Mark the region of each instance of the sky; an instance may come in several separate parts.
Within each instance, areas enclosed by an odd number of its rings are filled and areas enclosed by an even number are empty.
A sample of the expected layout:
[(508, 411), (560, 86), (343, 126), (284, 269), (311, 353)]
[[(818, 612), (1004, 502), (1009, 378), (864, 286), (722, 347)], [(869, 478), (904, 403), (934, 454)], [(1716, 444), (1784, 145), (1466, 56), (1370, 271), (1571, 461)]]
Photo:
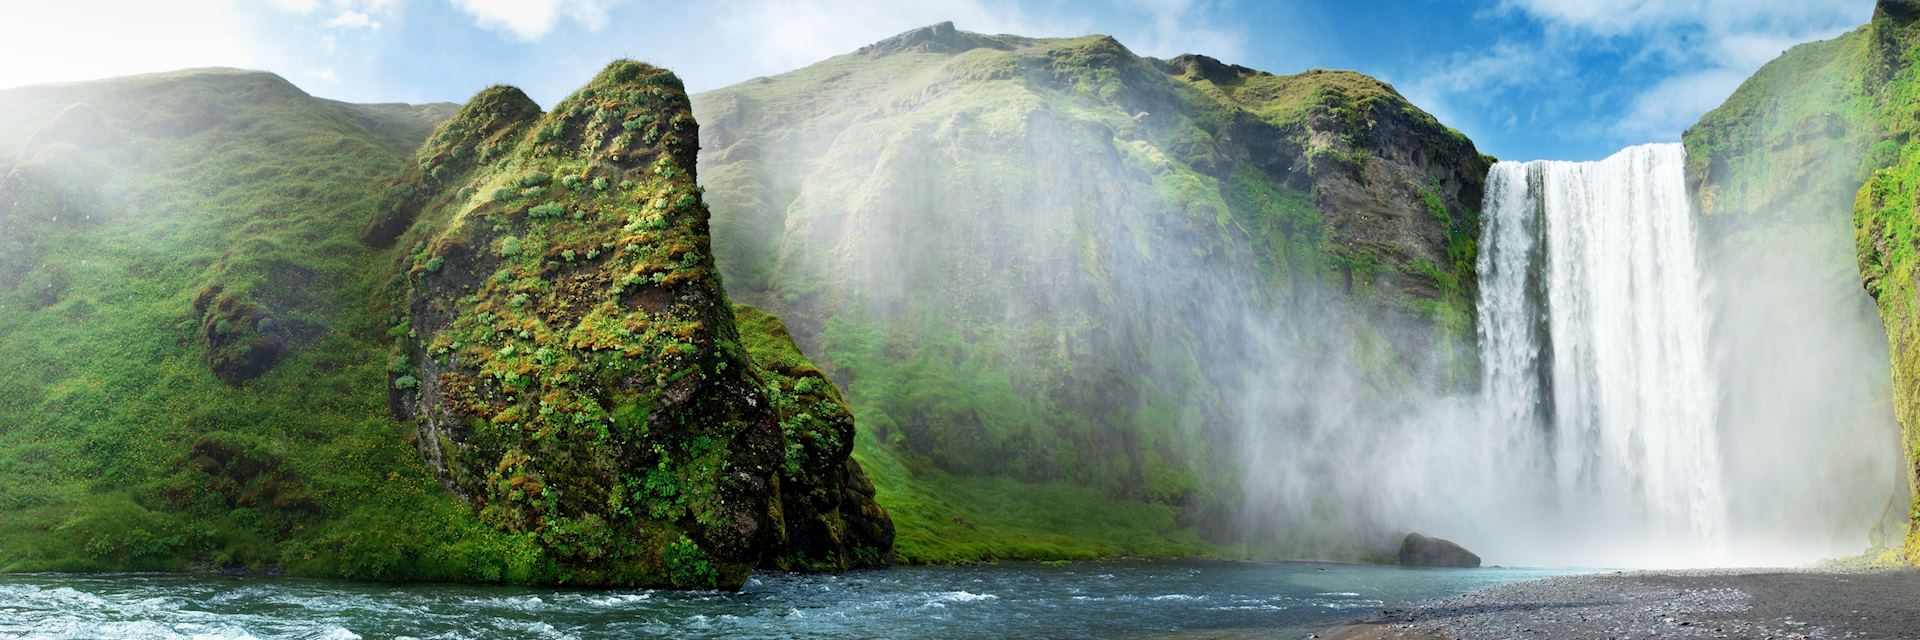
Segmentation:
[(671, 68), (696, 92), (798, 68), (913, 28), (950, 19), (967, 31), (1037, 36), (1112, 35), (1138, 54), (1163, 57), (1192, 52), (1280, 74), (1319, 68), (1352, 69), (1384, 79), (1420, 106), (1502, 159), (1596, 160), (1632, 144), (1676, 140), (1685, 128), (1727, 97), (1752, 72), (1796, 43), (1835, 37), (1868, 21), (1872, 0), (967, 0), (179, 0), (8, 0), (0, 15), (0, 88), (204, 66), (254, 68), (277, 72), (316, 96), (359, 102), (460, 102), (488, 84), (511, 83), (549, 107), (616, 57), (629, 57)]

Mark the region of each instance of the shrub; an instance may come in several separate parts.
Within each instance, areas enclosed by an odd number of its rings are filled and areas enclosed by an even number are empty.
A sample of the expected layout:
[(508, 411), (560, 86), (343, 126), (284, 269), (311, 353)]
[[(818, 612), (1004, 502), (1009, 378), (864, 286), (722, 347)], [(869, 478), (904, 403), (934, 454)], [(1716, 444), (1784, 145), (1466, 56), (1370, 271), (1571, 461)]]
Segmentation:
[(490, 201), (497, 203), (507, 202), (515, 198), (517, 194), (515, 190), (504, 187), (493, 189), (489, 196)]
[(668, 568), (670, 581), (678, 588), (715, 588), (718, 580), (718, 572), (709, 555), (689, 538), (683, 536), (680, 540), (670, 545), (664, 550), (663, 558)]
[(533, 207), (528, 210), (529, 217), (537, 219), (553, 219), (561, 217), (565, 214), (565, 207), (557, 202), (549, 202)]
[(546, 185), (551, 182), (551, 176), (543, 172), (535, 171), (520, 177), (516, 182), (522, 187), (534, 187)]

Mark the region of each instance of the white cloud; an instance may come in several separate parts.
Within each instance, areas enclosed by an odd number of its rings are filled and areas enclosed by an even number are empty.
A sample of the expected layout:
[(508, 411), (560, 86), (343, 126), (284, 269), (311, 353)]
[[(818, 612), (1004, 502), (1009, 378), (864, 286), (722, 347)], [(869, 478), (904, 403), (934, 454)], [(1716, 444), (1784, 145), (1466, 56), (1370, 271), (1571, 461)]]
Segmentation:
[(309, 14), (319, 9), (321, 5), (320, 0), (271, 0), (271, 4), (285, 11), (301, 15)]
[(330, 28), (359, 29), (369, 29), (376, 30), (380, 29), (380, 23), (376, 21), (366, 12), (347, 10), (343, 10), (333, 18), (325, 22), (323, 26)]
[(1232, 62), (1244, 60), (1248, 34), (1233, 21), (1226, 18), (1226, 4), (1216, 0), (1132, 0), (1132, 4), (1144, 11), (1148, 18), (1148, 26), (1130, 34), (1124, 31), (1115, 35), (1138, 52), (1164, 57), (1187, 53), (1201, 53)]
[[(1520, 31), (1489, 46), (1457, 54), (1418, 69), (1406, 93), (1445, 121), (1451, 114), (1478, 113), (1483, 123), (1504, 123), (1509, 130), (1543, 127), (1540, 135), (1621, 145), (1678, 138), (1684, 129), (1724, 100), (1757, 69), (1795, 44), (1834, 37), (1868, 20), (1871, 3), (1831, 0), (1698, 0), (1687, 2), (1656, 0), (1502, 0), (1482, 18), (1523, 18), (1541, 28)], [(1589, 73), (1596, 60), (1619, 66)]]
[(1670, 77), (1645, 90), (1634, 98), (1627, 112), (1608, 127), (1610, 132), (1624, 139), (1635, 140), (1676, 140), (1681, 132), (1695, 122), (1705, 113), (1719, 106), (1751, 73), (1734, 68), (1718, 67), (1703, 71)]
[(563, 21), (570, 21), (590, 31), (598, 30), (607, 23), (607, 9), (619, 0), (451, 0), (453, 5), (473, 17), (477, 26), (501, 31), (521, 40), (537, 40), (545, 36)]
[(98, 78), (201, 66), (259, 67), (264, 59), (263, 49), (244, 35), (248, 31), (236, 17), (236, 3), (231, 0), (198, 0), (162, 3), (145, 0), (107, 0), (94, 2), (23, 3), (7, 6), (5, 19), (0, 21), (0, 60), (11, 61), (0, 65), (0, 87), (47, 82)]
[(1688, 2), (1675, 2), (1668, 0), (1501, 0), (1502, 8), (1526, 13), (1549, 24), (1585, 30), (1603, 36), (1622, 35), (1648, 29), (1661, 29), (1695, 24), (1715, 33), (1747, 31), (1787, 32), (1800, 30), (1829, 28), (1837, 24), (1854, 25), (1865, 21), (1870, 3), (1840, 0), (1696, 0)]
[[(1643, 49), (1635, 58), (1641, 62), (1679, 67), (1681, 71), (1656, 82), (1634, 98), (1628, 111), (1606, 128), (1624, 138), (1675, 140), (1688, 125), (1729, 97), (1745, 78), (1795, 44), (1834, 37), (1868, 20), (1870, 3), (1834, 0), (1701, 0), (1694, 2), (1667, 2), (1660, 0), (1503, 0), (1502, 8), (1532, 16), (1553, 31), (1600, 39), (1637, 38)], [(1559, 38), (1562, 43), (1581, 44), (1580, 38)]]

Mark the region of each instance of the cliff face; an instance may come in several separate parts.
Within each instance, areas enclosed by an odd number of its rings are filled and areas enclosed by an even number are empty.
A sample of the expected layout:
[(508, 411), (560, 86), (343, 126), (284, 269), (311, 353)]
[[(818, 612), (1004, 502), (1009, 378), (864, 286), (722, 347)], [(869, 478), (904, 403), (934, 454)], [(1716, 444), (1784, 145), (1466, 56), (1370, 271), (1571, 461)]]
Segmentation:
[[(1888, 241), (1912, 216), (1900, 207), (1901, 162), (1913, 128), (1911, 12), (1905, 2), (1881, 2), (1872, 23), (1834, 40), (1798, 45), (1761, 69), (1724, 103), (1687, 131), (1688, 174), (1715, 296), (1719, 361), (1732, 385), (1720, 413), (1738, 429), (1730, 447), (1747, 437), (1799, 442), (1801, 451), (1842, 453), (1809, 457), (1835, 461), (1824, 467), (1800, 464), (1743, 474), (1775, 483), (1743, 494), (1782, 497), (1733, 507), (1780, 521), (1779, 530), (1816, 538), (1824, 533), (1793, 527), (1805, 514), (1780, 512), (1779, 506), (1817, 486), (1825, 505), (1857, 504), (1859, 513), (1836, 514), (1846, 521), (1877, 522), (1874, 545), (1894, 546), (1907, 527), (1913, 444), (1913, 321), (1904, 305), (1906, 273), (1899, 242)], [(1905, 426), (1907, 446), (1899, 447), (1890, 412)], [(1891, 346), (1892, 384), (1885, 373)]]
[(865, 433), (855, 454), (882, 472), (877, 489), (903, 523), (903, 553), (929, 560), (1057, 554), (1040, 542), (1059, 531), (998, 515), (1036, 507), (1040, 488), (1143, 508), (1072, 548), (1136, 554), (1182, 552), (1163, 544), (1115, 545), (1130, 536), (1175, 541), (1197, 529), (1224, 536), (1236, 494), (1229, 457), (1235, 424), (1250, 415), (1237, 394), (1269, 324), (1285, 325), (1289, 346), (1329, 353), (1326, 380), (1340, 379), (1348, 362), (1368, 394), (1419, 384), (1461, 389), (1477, 380), (1472, 345), (1474, 244), (1487, 161), (1465, 140), (1373, 78), (1333, 70), (1278, 77), (1195, 55), (1160, 61), (1135, 55), (1112, 38), (1038, 39), (966, 33), (944, 24), (916, 30), (798, 71), (698, 95), (703, 177), (714, 212), (715, 255), (733, 294), (784, 317), (798, 340), (844, 388)]
[[(422, 223), (413, 249), (402, 259), (408, 297), (392, 375), (396, 406), (421, 423), (419, 449), (449, 489), (467, 501), (483, 521), (504, 531), (528, 535), (570, 582), (737, 588), (763, 559), (777, 566), (838, 569), (887, 562), (892, 532), (857, 464), (847, 458), (853, 424), (829, 383), (813, 375), (773, 319), (754, 312), (755, 333), (743, 340), (708, 247), (707, 211), (693, 177), (697, 130), (677, 77), (639, 63), (617, 62), (545, 116), (510, 88), (485, 91), (441, 128), (391, 195), (381, 219)], [(375, 222), (367, 239), (379, 242), (401, 223)]]
[[(1920, 313), (1916, 313), (1916, 276), (1920, 276), (1920, 244), (1916, 244), (1916, 185), (1920, 185), (1920, 143), (1914, 137), (1920, 102), (1915, 96), (1920, 87), (1920, 70), (1912, 63), (1920, 53), (1920, 4), (1884, 0), (1876, 8), (1874, 21), (1864, 30), (1867, 37), (1861, 75), (1874, 91), (1868, 104), (1877, 141), (1859, 165), (1872, 173), (1857, 192), (1853, 212), (1859, 273), (1865, 289), (1876, 301), (1892, 352), (1892, 404), (1903, 431), (1904, 475), (1909, 496), (1920, 496), (1920, 393)], [(1920, 512), (1902, 503), (1888, 509), (1906, 531), (1902, 556), (1908, 564), (1920, 564), (1920, 528), (1914, 525)]]

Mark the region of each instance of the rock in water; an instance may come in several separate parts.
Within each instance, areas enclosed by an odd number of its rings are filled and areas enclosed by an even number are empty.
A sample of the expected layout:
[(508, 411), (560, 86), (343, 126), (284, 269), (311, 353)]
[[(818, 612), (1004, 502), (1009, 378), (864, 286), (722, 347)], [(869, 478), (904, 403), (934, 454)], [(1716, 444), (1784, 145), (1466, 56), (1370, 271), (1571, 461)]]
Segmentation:
[[(411, 240), (401, 264), (408, 299), (391, 370), (394, 407), (420, 423), (419, 449), (447, 487), (469, 503), (484, 523), (535, 541), (555, 583), (737, 589), (756, 565), (832, 569), (885, 563), (891, 556), (892, 526), (850, 454), (852, 418), (826, 380), (798, 353), (775, 320), (758, 318), (745, 342), (714, 266), (708, 235), (708, 213), (693, 173), (698, 135), (680, 81), (666, 70), (620, 60), (544, 116), (515, 89), (491, 88), (441, 127), (390, 197), (364, 241)], [(757, 362), (755, 350), (790, 353), (781, 363)]]
[(1402, 541), (1398, 554), (1399, 564), (1406, 566), (1464, 568), (1480, 567), (1481, 562), (1479, 556), (1448, 540), (1430, 537), (1417, 533), (1409, 533)]

